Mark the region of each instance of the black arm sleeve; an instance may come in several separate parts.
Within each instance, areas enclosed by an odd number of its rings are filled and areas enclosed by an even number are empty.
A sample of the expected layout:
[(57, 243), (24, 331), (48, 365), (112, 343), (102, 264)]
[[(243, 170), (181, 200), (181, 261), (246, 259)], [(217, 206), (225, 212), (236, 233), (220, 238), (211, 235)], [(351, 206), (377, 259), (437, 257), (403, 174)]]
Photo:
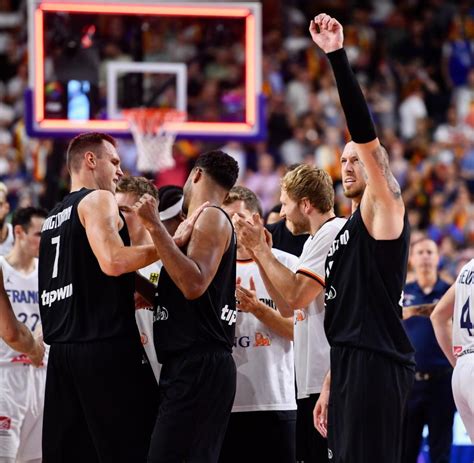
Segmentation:
[(346, 117), (347, 125), (353, 141), (361, 144), (371, 142), (377, 137), (372, 119), (366, 102), (361, 89), (351, 68), (346, 55), (345, 51), (342, 47), (341, 49), (328, 53), (327, 56), (331, 64), (334, 74), (342, 107)]

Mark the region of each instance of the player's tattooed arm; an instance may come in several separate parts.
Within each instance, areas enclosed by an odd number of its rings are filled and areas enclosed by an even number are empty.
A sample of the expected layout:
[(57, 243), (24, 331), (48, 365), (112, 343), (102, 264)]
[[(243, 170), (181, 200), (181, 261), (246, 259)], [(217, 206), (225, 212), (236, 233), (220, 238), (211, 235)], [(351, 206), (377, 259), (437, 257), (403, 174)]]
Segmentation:
[(367, 184), (360, 203), (362, 218), (369, 233), (375, 240), (390, 240), (397, 239), (403, 231), (405, 209), (399, 186), (390, 169), (388, 155), (377, 139), (365, 144), (354, 144), (360, 162), (363, 162), (365, 172), (367, 176)]
[(371, 155), (374, 160), (376, 165), (380, 171), (383, 177), (386, 181), (387, 186), (390, 192), (393, 196), (393, 198), (397, 200), (401, 198), (401, 189), (390, 168), (389, 159), (387, 152), (383, 146), (380, 145), (371, 150)]

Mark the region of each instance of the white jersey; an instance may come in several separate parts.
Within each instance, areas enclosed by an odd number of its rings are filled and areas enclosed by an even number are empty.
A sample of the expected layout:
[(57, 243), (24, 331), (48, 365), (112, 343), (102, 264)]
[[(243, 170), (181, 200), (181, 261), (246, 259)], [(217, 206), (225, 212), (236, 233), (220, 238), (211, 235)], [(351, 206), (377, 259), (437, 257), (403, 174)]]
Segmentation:
[[(13, 461), (41, 460), (41, 446), (44, 396), (48, 350), (47, 345), (42, 367), (38, 368), (33, 367), (28, 357), (10, 348), (4, 341), (0, 339), (0, 417), (2, 421), (0, 425), (0, 459), (9, 458)], [(17, 271), (8, 263), (4, 257), (0, 255), (0, 265), (2, 269), (4, 286), (17, 319), (24, 323), (32, 331), (39, 331), (41, 325), (38, 300), (38, 262), (35, 258), (35, 266), (33, 271), (27, 275)]]
[[(135, 316), (138, 329), (140, 333), (142, 343), (157, 382), (159, 383), (159, 379), (161, 370), (161, 365), (158, 361), (154, 345), (153, 328), (153, 320), (154, 316), (153, 307), (142, 308), (135, 311)], [(161, 261), (158, 261), (138, 270), (141, 275), (152, 283), (157, 287), (160, 272), (162, 267)]]
[[(290, 410), (296, 410), (295, 391), (293, 342), (275, 333), (252, 314), (239, 311), (237, 319), (233, 355), (237, 368), (237, 382), (236, 393), (232, 412)], [(250, 288), (249, 280), (252, 276), (255, 283), (257, 297), (264, 303), (273, 309), (278, 310), (269, 295), (260, 276), (257, 264), (251, 261), (237, 261), (237, 277), (241, 278), (243, 287)], [(296, 263), (297, 258), (291, 254), (272, 248), (273, 255), (284, 265), (290, 268)]]
[(0, 256), (3, 256), (9, 253), (13, 246), (14, 242), (14, 236), (12, 224), (8, 223), (6, 224), (7, 228), (7, 236), (5, 240), (6, 241), (1, 242), (0, 245)]
[(459, 357), (469, 353), (474, 353), (474, 261), (472, 258), (461, 270), (456, 280), (455, 293), (455, 302), (453, 320), (453, 352), (456, 357)]
[[(295, 325), (294, 339), (296, 379), (298, 399), (305, 398), (312, 394), (320, 393), (324, 379), (330, 367), (330, 347), (325, 334), (324, 325), (324, 290), (304, 309), (295, 311), (294, 319)], [(330, 247), (334, 239), (346, 222), (346, 219), (335, 218), (325, 223), (314, 235), (308, 238), (304, 245), (302, 253), (295, 268), (295, 271), (315, 280), (324, 287), (325, 283), (325, 262)]]
[(46, 377), (46, 368), (36, 368), (31, 365), (18, 365), (0, 368), (0, 461), (17, 462), (41, 461), (42, 453), (41, 449), (44, 400)]
[[(7, 261), (4, 256), (0, 256), (0, 265), (2, 269), (5, 289), (17, 319), (23, 323), (33, 332), (39, 329), (41, 324), (39, 309), (38, 292), (38, 262), (35, 258), (35, 268), (28, 276), (14, 269)], [(2, 340), (0, 340), (0, 365), (6, 365), (31, 363), (27, 356), (13, 350)], [(46, 363), (47, 354), (45, 353), (44, 363)]]

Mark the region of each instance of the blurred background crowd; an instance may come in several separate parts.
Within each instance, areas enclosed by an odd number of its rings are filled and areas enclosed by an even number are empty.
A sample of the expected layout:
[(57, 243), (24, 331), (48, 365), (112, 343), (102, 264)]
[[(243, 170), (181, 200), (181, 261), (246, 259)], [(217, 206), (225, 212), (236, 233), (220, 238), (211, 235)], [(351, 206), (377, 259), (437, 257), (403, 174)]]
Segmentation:
[[(287, 166), (303, 162), (323, 167), (332, 175), (336, 187), (338, 215), (348, 215), (350, 203), (341, 194), (339, 160), (347, 135), (335, 85), (326, 60), (312, 43), (308, 31), (309, 18), (323, 11), (338, 18), (344, 26), (346, 50), (365, 92), (379, 135), (390, 156), (393, 171), (401, 186), (413, 230), (424, 231), (441, 246), (441, 272), (452, 279), (462, 263), (473, 256), (474, 230), (474, 207), (471, 200), (474, 193), (474, 8), (471, 1), (413, 0), (342, 1), (263, 0), (263, 90), (266, 100), (267, 137), (263, 142), (245, 144), (229, 141), (225, 143), (178, 141), (173, 152), (178, 165), (171, 171), (160, 172), (155, 179), (158, 185), (183, 183), (195, 154), (211, 148), (221, 148), (236, 157), (241, 167), (241, 182), (259, 195), (266, 213), (278, 202), (281, 176)], [(22, 0), (0, 0), (0, 180), (7, 185), (10, 209), (31, 204), (50, 208), (68, 189), (64, 159), (67, 140), (37, 139), (27, 138), (23, 118), (23, 93), (27, 86), (28, 59), (27, 50), (26, 3)], [(212, 66), (206, 66), (200, 55), (203, 48), (194, 34), (176, 34), (171, 43), (155, 43), (152, 35), (145, 49), (145, 60), (166, 56), (166, 60), (187, 61), (195, 78), (188, 88), (188, 99), (194, 102), (193, 111), (213, 111), (210, 104), (223, 89), (232, 87), (234, 94), (227, 92), (227, 105), (237, 102), (242, 55), (237, 46), (224, 53), (216, 49)], [(99, 62), (124, 58), (128, 52), (123, 38), (124, 26), (116, 21), (102, 32), (105, 45)], [(130, 173), (135, 174), (135, 153), (132, 141), (120, 141), (124, 167)]]

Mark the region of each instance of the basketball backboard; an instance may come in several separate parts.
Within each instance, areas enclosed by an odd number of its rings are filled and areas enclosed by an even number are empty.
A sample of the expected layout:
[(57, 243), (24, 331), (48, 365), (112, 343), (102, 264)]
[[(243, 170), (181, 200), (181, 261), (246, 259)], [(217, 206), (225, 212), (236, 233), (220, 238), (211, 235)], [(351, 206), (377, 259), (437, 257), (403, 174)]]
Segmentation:
[(106, 2), (79, 0), (69, 1), (29, 0), (29, 90), (26, 95), (26, 123), (28, 132), (34, 136), (69, 136), (86, 131), (104, 131), (117, 136), (129, 134), (129, 126), (120, 111), (135, 107), (168, 108), (183, 111), (187, 114), (187, 121), (173, 123), (173, 129), (180, 138), (231, 139), (251, 140), (263, 138), (263, 100), (261, 93), (261, 5), (257, 3), (170, 2), (115, 0)]

